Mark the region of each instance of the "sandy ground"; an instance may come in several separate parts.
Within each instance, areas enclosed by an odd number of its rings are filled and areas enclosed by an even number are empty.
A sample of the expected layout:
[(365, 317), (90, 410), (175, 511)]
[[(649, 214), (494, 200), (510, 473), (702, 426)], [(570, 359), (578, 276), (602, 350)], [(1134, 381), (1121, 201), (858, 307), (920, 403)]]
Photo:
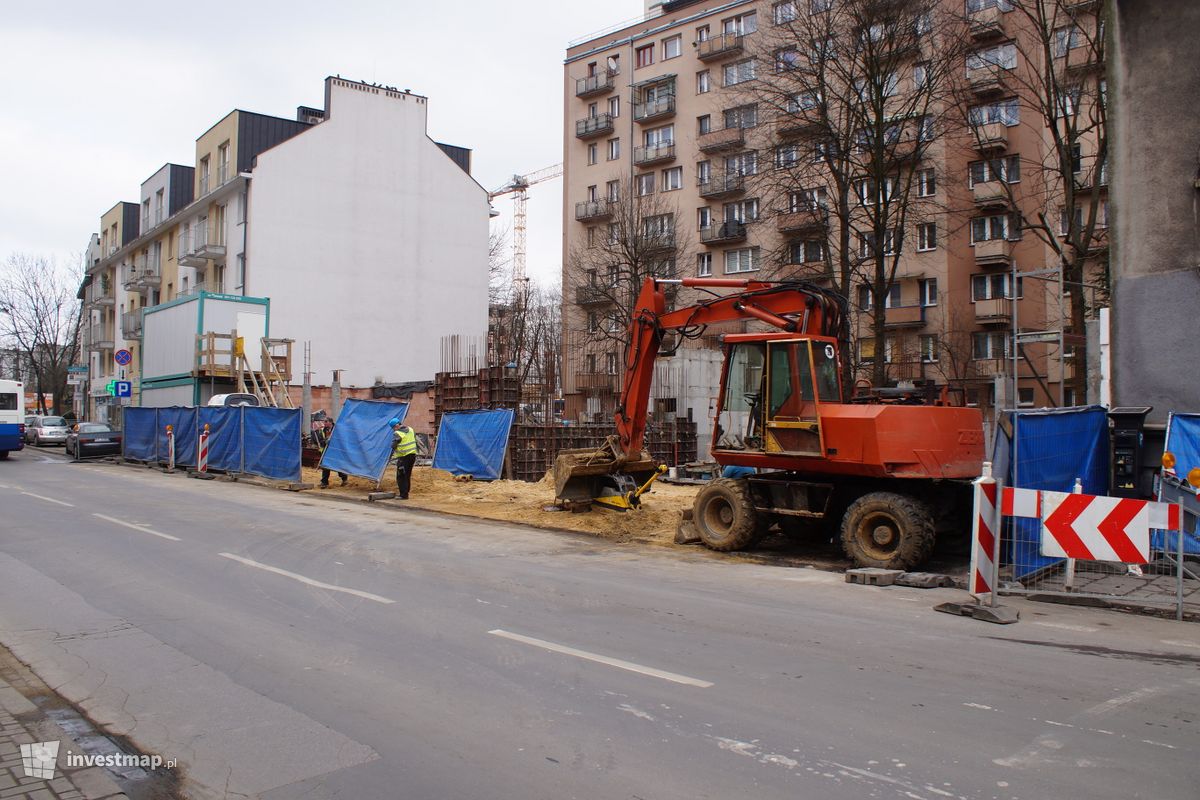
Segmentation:
[[(554, 485), (548, 477), (537, 483), (504, 480), (459, 482), (448, 472), (420, 466), (415, 469), (409, 500), (402, 502), (411, 507), (542, 527), (572, 530), (616, 541), (634, 541), (673, 546), (676, 525), (682, 510), (692, 506), (697, 487), (656, 483), (650, 492), (643, 496), (642, 507), (633, 512), (617, 512), (602, 510), (580, 513), (544, 510), (554, 504)], [(328, 489), (314, 491), (363, 498), (376, 488), (373, 482), (352, 476), (345, 487), (340, 486), (335, 472)], [(314, 485), (320, 482), (320, 469), (305, 468), (303, 480)], [(383, 481), (382, 490), (395, 490), (394, 470), (389, 470)]]

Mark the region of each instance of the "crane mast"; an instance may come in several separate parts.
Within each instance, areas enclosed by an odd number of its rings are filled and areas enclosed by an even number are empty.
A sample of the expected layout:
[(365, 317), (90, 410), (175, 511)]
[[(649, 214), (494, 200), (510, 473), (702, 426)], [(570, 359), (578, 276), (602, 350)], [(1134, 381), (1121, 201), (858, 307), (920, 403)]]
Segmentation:
[(515, 290), (526, 278), (527, 240), (527, 210), (528, 188), (539, 183), (561, 177), (564, 166), (560, 163), (523, 175), (515, 175), (503, 186), (489, 193), (489, 200), (508, 194), (513, 194), (514, 211), (513, 222), (513, 284)]

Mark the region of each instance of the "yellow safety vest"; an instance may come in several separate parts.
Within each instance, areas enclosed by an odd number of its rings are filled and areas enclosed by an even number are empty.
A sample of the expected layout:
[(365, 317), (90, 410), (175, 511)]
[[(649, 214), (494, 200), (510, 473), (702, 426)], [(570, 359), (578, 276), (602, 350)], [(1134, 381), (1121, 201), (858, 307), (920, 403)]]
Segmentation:
[(417, 451), (417, 444), (415, 430), (408, 428), (402, 431), (393, 431), (394, 443), (393, 456), (398, 458), (410, 455), (414, 455)]

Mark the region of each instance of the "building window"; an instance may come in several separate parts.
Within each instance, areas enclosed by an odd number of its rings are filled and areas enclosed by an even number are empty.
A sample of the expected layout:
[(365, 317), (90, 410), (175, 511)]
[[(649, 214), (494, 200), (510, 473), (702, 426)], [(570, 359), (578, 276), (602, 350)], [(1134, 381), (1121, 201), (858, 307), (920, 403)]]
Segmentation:
[(926, 88), (928, 81), (928, 65), (925, 63), (919, 63), (913, 66), (913, 85), (915, 91), (920, 91)]
[(707, 41), (710, 37), (710, 27), (707, 25), (696, 28), (696, 43)]
[(708, 93), (711, 89), (711, 78), (710, 73), (707, 69), (696, 74), (696, 93), (701, 94)]
[(619, 138), (609, 139), (607, 143), (607, 159), (610, 161), (620, 159), (620, 142)]
[(663, 61), (679, 57), (682, 53), (682, 39), (680, 35), (676, 35), (662, 41), (663, 49)]
[(605, 354), (605, 372), (610, 375), (615, 375), (617, 372), (617, 357), (615, 353), (610, 352)]
[(776, 167), (780, 169), (792, 168), (797, 166), (799, 162), (799, 147), (794, 144), (790, 144), (780, 146), (776, 148), (775, 159)]
[(816, 14), (830, 11), (833, 6), (834, 0), (808, 0), (809, 4), (809, 10), (810, 14)]
[(654, 52), (655, 46), (652, 44), (637, 48), (635, 52), (635, 67), (640, 68), (649, 66), (654, 63)]
[(1069, 51), (1083, 45), (1083, 38), (1082, 33), (1078, 25), (1074, 24), (1058, 28), (1054, 31), (1054, 53), (1056, 57), (1066, 57)]
[(785, 25), (797, 19), (796, 0), (783, 0), (785, 1), (775, 3), (773, 7), (773, 20), (775, 25)]
[[(980, 274), (972, 276), (972, 301), (982, 301), (996, 299), (1013, 299), (1011, 290), (1012, 282), (1010, 273), (997, 273), (995, 274)], [(1023, 279), (1018, 277), (1016, 286), (1018, 299), (1023, 296)]]
[(818, 240), (792, 241), (789, 246), (789, 263), (796, 264), (818, 262), (824, 261), (824, 243)]
[(650, 216), (643, 218), (643, 231), (646, 237), (673, 237), (674, 231), (674, 218), (672, 214), (662, 214), (660, 215)]
[(1020, 161), (1018, 155), (1011, 155), (1001, 158), (982, 161), (970, 162), (968, 172), (969, 184), (972, 188), (975, 184), (996, 181), (1007, 183), (1017, 183), (1020, 179)]
[[(876, 339), (872, 336), (859, 339), (859, 359), (861, 363), (874, 363), (876, 354)], [(891, 363), (893, 360), (893, 354), (895, 342), (894, 337), (884, 337), (884, 363)]]
[(736, 202), (723, 204), (723, 217), (725, 222), (748, 222), (757, 221), (759, 214), (759, 202), (758, 198), (754, 198)]
[(968, 109), (968, 121), (971, 126), (978, 126), (993, 123), (1000, 123), (1010, 127), (1019, 125), (1019, 101), (1015, 98), (973, 106)]
[(1018, 403), (1020, 407), (1032, 407), (1035, 403), (1034, 387), (1018, 387)]
[(697, 255), (697, 268), (696, 273), (698, 277), (708, 277), (712, 275), (712, 252), (705, 252)]
[(614, 119), (620, 116), (620, 97), (613, 97), (608, 99), (608, 112)]
[(202, 196), (208, 193), (210, 189), (210, 162), (208, 156), (204, 156), (200, 161), (200, 167), (198, 175), (199, 181), (199, 194)]
[(699, 135), (705, 135), (711, 132), (711, 115), (706, 114), (697, 117), (697, 129)]
[(725, 167), (727, 174), (734, 175), (749, 176), (757, 174), (757, 153), (754, 151), (749, 151), (730, 156), (725, 159)]
[(589, 226), (587, 229), (587, 248), (594, 248), (597, 243), (596, 238), (597, 230), (597, 226)]
[(1014, 43), (1008, 42), (977, 50), (967, 55), (966, 66), (969, 71), (986, 69), (992, 67), (1008, 70), (1015, 69), (1017, 60), (1017, 51)]
[(635, 178), (635, 192), (637, 196), (646, 196), (654, 193), (655, 178), (654, 173), (639, 174)]
[(921, 279), (918, 283), (918, 290), (919, 304), (923, 307), (934, 307), (938, 304), (937, 283), (937, 278), (930, 278), (926, 279)]
[(672, 191), (682, 189), (682, 167), (673, 167), (662, 171), (662, 191)]
[(1072, 222), (1076, 231), (1083, 232), (1084, 225), (1083, 208), (1078, 205), (1074, 207), (1074, 214), (1070, 216), (1065, 208), (1060, 210), (1060, 235), (1066, 237), (1072, 232)]
[(589, 312), (587, 316), (587, 330), (590, 332), (594, 332), (599, 331), (599, 318), (597, 312)]
[[(899, 283), (893, 283), (889, 287), (884, 299), (884, 308), (895, 308), (901, 306), (901, 288)], [(865, 311), (870, 311), (873, 307), (873, 294), (871, 290), (871, 286), (867, 284), (861, 284), (858, 288), (858, 304), (860, 308)]]
[(707, 207), (702, 207), (697, 210), (698, 229), (704, 229), (711, 226), (712, 218), (711, 209)]
[(874, 179), (866, 178), (860, 179), (854, 182), (855, 192), (861, 205), (871, 205), (877, 202), (881, 205), (885, 204), (897, 194), (897, 177), (888, 177), (879, 189)]
[[(859, 256), (864, 259), (875, 257), (875, 233), (865, 233), (859, 235)], [(897, 238), (895, 229), (889, 229), (884, 232), (882, 251), (882, 255), (887, 256), (895, 255), (896, 249)]]
[(618, 202), (620, 195), (620, 184), (619, 180), (614, 180), (606, 182), (606, 196), (609, 201), (614, 202)]
[(725, 128), (754, 128), (757, 124), (758, 120), (757, 105), (750, 104), (724, 110), (723, 113), (724, 124)]
[(787, 47), (775, 51), (774, 63), (775, 73), (780, 74), (797, 69), (801, 64), (799, 50), (793, 47)]
[(978, 242), (1017, 238), (1014, 233), (1018, 226), (1013, 218), (1006, 214), (998, 214), (984, 217), (972, 218), (970, 232), (970, 240), (971, 244)]
[(757, 28), (757, 16), (755, 12), (735, 16), (722, 21), (722, 32), (727, 35), (735, 35), (740, 36), (756, 32)]
[(725, 267), (725, 273), (730, 274), (755, 271), (759, 269), (759, 247), (729, 250), (724, 253)]
[(919, 170), (916, 172), (918, 195), (920, 197), (933, 197), (936, 193), (936, 177), (935, 170), (931, 168)]
[(918, 336), (918, 345), (920, 361), (923, 363), (936, 363), (938, 360), (938, 338), (936, 334), (923, 334)]
[(972, 357), (977, 360), (1007, 358), (1009, 354), (1009, 338), (1006, 332), (975, 332), (973, 336), (973, 349)]
[(705, 184), (709, 182), (711, 178), (711, 162), (707, 161), (697, 162), (696, 168), (697, 172), (697, 184)]
[(752, 80), (756, 77), (756, 63), (754, 58), (749, 58), (723, 66), (723, 78), (725, 86), (731, 86)]
[(609, 245), (617, 245), (620, 240), (619, 225), (615, 223), (609, 223), (607, 227), (607, 239), (606, 243)]
[(229, 161), (230, 145), (228, 141), (221, 144), (218, 148), (218, 184), (224, 184), (232, 178), (231, 170)]
[(596, 143), (590, 143), (587, 147), (587, 164), (592, 165), (596, 164), (598, 160), (598, 148)]
[(921, 223), (917, 225), (917, 248), (918, 252), (935, 250), (937, 246), (936, 223), (931, 222), (927, 223)]

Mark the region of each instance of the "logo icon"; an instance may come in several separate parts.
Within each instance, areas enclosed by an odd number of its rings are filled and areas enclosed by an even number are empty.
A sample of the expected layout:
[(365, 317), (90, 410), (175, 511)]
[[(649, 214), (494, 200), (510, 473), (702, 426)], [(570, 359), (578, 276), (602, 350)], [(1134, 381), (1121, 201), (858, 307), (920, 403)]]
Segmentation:
[(57, 757), (60, 745), (60, 741), (20, 744), (22, 766), (26, 777), (48, 779), (54, 779)]

